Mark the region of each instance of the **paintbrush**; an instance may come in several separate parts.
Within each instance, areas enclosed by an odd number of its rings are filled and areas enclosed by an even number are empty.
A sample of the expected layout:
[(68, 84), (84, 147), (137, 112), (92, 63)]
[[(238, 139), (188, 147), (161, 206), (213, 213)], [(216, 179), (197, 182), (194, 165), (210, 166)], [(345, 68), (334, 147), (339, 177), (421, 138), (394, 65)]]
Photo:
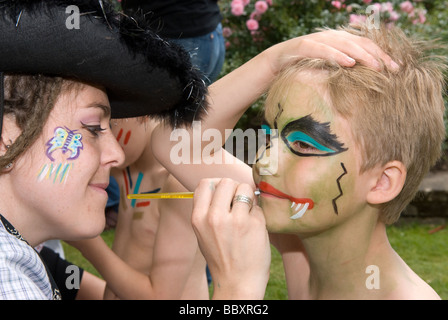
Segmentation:
[[(127, 195), (128, 200), (129, 199), (182, 199), (193, 198), (194, 194), (194, 192), (174, 192), (170, 193), (158, 193), (136, 194), (131, 194)], [(255, 195), (259, 195), (260, 191), (256, 190), (254, 193)]]

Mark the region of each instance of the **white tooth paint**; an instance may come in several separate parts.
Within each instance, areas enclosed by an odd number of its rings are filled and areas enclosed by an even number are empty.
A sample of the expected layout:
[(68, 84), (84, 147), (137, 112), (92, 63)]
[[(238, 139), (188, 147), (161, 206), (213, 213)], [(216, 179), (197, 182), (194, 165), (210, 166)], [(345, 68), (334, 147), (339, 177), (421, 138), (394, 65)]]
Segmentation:
[(289, 218), (296, 220), (295, 219), (301, 218), (304, 215), (308, 208), (309, 204), (310, 203), (306, 203), (300, 211), (294, 215)]
[(296, 209), (294, 210), (298, 211), (300, 208), (302, 204), (300, 203), (298, 203)]
[(294, 207), (296, 203), (294, 201), (291, 206), (292, 209)]

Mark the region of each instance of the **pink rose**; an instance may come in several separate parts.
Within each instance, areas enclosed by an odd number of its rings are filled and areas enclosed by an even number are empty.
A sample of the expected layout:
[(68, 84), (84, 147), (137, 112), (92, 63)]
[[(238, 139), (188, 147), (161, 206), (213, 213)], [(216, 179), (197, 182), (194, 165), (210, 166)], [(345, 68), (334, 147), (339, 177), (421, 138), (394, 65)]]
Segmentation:
[(244, 6), (247, 6), (250, 2), (250, 0), (242, 0)]
[(400, 9), (405, 12), (407, 13), (411, 13), (414, 9), (414, 8), (413, 4), (409, 1), (405, 1), (400, 4)]
[(350, 23), (357, 24), (361, 24), (365, 22), (366, 20), (366, 16), (364, 15), (350, 14)]
[(241, 15), (244, 13), (244, 4), (243, 6), (242, 2), (232, 2), (231, 5), (231, 13), (236, 16), (240, 16)]
[(331, 6), (332, 4), (335, 8), (339, 9), (343, 6), (342, 5), (341, 1), (331, 1)]
[(393, 4), (390, 2), (384, 2), (386, 3), (382, 3), (382, 7), (381, 11), (383, 12), (387, 12), (386, 11), (390, 13), (393, 11)]
[(373, 1), (371, 0), (364, 0), (362, 1), (366, 4), (369, 4)]
[(424, 24), (426, 21), (426, 15), (427, 11), (425, 9), (421, 9), (420, 11), (419, 9), (418, 15), (419, 19), (418, 19), (421, 24)]
[(268, 8), (268, 4), (264, 1), (260, 1), (262, 0), (255, 2), (255, 9), (258, 14), (262, 14), (265, 13)]
[(254, 31), (258, 30), (259, 26), (259, 24), (257, 20), (254, 19), (250, 19), (246, 21), (246, 25), (248, 29), (248, 30), (253, 31)]
[(227, 38), (231, 36), (232, 34), (232, 30), (228, 27), (224, 27), (222, 31), (223, 32), (223, 36)]
[(389, 20), (392, 21), (397, 21), (400, 17), (400, 16), (396, 11), (392, 11), (390, 14)]

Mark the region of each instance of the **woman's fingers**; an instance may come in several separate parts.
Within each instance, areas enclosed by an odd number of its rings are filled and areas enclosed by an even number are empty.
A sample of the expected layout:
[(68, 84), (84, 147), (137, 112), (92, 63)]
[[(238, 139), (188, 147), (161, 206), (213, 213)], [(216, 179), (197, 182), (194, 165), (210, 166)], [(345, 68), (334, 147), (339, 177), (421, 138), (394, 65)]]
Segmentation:
[[(272, 50), (273, 54), (269, 60), (273, 62), (273, 69), (275, 73), (282, 69), (282, 67), (292, 59), (313, 58), (317, 58), (335, 62), (345, 67), (350, 67), (354, 66), (356, 62), (376, 70), (381, 70), (381, 62), (392, 71), (397, 71), (399, 67), (384, 51), (371, 40), (365, 37), (358, 36), (342, 30), (325, 30), (289, 40), (272, 47), (266, 51)], [(284, 57), (282, 59), (277, 57)]]
[(264, 218), (261, 208), (253, 204), (254, 195), (252, 187), (246, 184), (240, 184), (230, 179), (212, 180), (207, 179), (200, 182), (195, 192), (192, 222), (202, 252), (209, 266), (215, 284), (214, 297), (221, 298), (262, 299), (269, 275), (270, 255), (270, 246)]

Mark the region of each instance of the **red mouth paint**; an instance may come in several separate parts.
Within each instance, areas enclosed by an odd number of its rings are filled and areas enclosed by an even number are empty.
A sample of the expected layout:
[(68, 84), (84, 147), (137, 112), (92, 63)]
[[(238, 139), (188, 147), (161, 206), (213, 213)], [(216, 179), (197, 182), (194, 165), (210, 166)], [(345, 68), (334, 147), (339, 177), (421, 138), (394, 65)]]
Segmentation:
[(314, 203), (311, 199), (307, 198), (295, 198), (282, 192), (282, 191), (278, 190), (271, 185), (263, 181), (259, 183), (258, 187), (261, 193), (269, 194), (280, 198), (288, 199), (288, 200), (297, 204), (301, 203), (302, 204), (309, 203), (308, 210), (313, 209)]

